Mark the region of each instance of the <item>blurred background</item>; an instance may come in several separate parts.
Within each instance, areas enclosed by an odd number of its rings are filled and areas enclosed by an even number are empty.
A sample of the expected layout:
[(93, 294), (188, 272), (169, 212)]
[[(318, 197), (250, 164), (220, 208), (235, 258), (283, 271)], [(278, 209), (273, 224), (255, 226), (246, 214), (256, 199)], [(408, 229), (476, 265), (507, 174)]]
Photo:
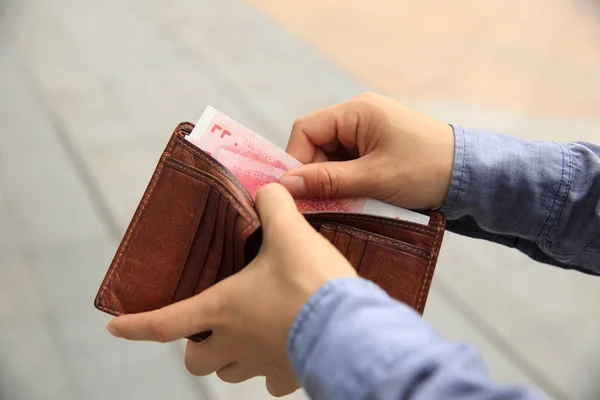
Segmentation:
[[(477, 128), (487, 128), (531, 139), (600, 141), (600, 2), (588, 0), (458, 0), (452, 1), (260, 0), (169, 0), (0, 0), (0, 400), (140, 399), (269, 399), (260, 378), (237, 386), (222, 383), (215, 377), (193, 378), (184, 370), (182, 344), (127, 343), (110, 337), (104, 328), (110, 317), (92, 308), (94, 296), (169, 136), (179, 121), (195, 122), (208, 103), (284, 147), (295, 117), (370, 90), (387, 94), (446, 121)], [(536, 385), (554, 399), (599, 399), (600, 349), (600, 279), (537, 264), (517, 252), (488, 243), (447, 234), (424, 317), (449, 339), (473, 342), (483, 354), (493, 376), (500, 381)], [(306, 399), (301, 391), (289, 398)]]

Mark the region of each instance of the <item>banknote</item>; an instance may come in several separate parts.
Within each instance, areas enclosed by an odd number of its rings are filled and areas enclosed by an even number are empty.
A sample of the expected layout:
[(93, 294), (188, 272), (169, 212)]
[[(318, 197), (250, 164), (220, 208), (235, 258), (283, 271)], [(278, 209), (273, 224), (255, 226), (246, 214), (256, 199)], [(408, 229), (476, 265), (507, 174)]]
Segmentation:
[[(302, 163), (274, 144), (255, 132), (212, 107), (208, 105), (192, 132), (186, 137), (193, 144), (209, 154), (232, 172), (254, 199), (259, 188), (271, 182), (277, 182), (288, 170), (302, 165)], [(429, 223), (429, 217), (425, 215), (370, 198), (342, 198), (328, 199), (317, 198), (313, 199), (297, 199), (296, 203), (299, 210), (304, 213), (315, 212), (349, 212), (376, 215), (419, 223), (425, 225)]]

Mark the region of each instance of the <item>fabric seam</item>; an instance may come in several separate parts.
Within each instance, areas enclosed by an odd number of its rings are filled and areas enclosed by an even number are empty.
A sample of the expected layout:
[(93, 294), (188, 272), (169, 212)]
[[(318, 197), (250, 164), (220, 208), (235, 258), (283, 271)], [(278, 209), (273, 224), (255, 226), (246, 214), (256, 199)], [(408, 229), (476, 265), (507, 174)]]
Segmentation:
[(446, 212), (452, 212), (456, 203), (459, 199), (463, 183), (465, 165), (467, 164), (467, 144), (465, 130), (461, 127), (457, 127), (461, 130), (462, 146), (462, 151), (461, 158), (459, 162), (461, 163), (457, 186), (453, 201), (447, 209)]
[[(549, 235), (550, 230), (545, 230), (551, 220), (553, 225), (558, 217), (555, 215), (555, 210), (557, 206), (557, 202), (559, 201), (559, 196), (563, 187), (563, 183), (565, 179), (565, 153), (563, 147), (557, 144), (556, 145), (561, 151), (561, 156), (562, 160), (561, 165), (561, 179), (553, 200), (552, 205), (544, 222), (544, 223), (533, 241), (539, 242), (540, 239), (543, 240)], [(561, 208), (560, 204), (558, 207)]]

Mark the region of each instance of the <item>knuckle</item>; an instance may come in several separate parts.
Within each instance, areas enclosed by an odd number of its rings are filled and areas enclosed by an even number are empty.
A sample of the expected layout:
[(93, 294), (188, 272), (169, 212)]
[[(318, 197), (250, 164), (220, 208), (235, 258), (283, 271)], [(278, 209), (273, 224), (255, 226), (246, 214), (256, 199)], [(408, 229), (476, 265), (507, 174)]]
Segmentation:
[(281, 215), (274, 218), (271, 222), (271, 228), (268, 235), (268, 239), (274, 239), (275, 236), (283, 235), (285, 232), (289, 232), (292, 229), (294, 229), (294, 223), (295, 219), (294, 219), (289, 215)]
[(210, 315), (210, 318), (207, 322), (210, 326), (216, 328), (220, 328), (225, 325), (230, 313), (230, 311), (225, 303), (216, 298), (215, 300), (207, 303), (207, 315)]
[(162, 312), (158, 312), (155, 318), (151, 322), (149, 327), (150, 333), (152, 338), (158, 342), (164, 343), (169, 341), (169, 340), (166, 328), (165, 320), (164, 316)]
[(375, 93), (371, 91), (366, 91), (368, 92), (364, 92), (356, 96), (356, 98), (367, 100), (374, 98), (376, 95)]
[(365, 92), (356, 96), (353, 100), (357, 102), (362, 103), (372, 104), (380, 99), (380, 95), (374, 92)]
[(277, 182), (270, 182), (259, 188), (257, 194), (257, 200), (260, 195), (260, 201), (264, 201), (264, 199), (268, 197), (277, 196), (282, 188), (280, 186)]
[(339, 177), (332, 168), (324, 167), (318, 170), (317, 177), (317, 182), (319, 186), (324, 197), (328, 198), (331, 197), (336, 197), (339, 192), (340, 184), (339, 180), (341, 179)]
[(292, 126), (292, 133), (299, 131), (303, 131), (306, 124), (307, 118), (306, 114), (302, 116), (298, 117), (294, 122)]

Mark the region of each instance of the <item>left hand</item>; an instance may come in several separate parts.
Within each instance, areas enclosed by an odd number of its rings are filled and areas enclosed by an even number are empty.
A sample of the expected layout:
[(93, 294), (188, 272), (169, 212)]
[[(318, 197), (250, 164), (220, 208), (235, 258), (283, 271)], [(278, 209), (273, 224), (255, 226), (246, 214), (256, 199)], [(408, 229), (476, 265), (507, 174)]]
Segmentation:
[(335, 247), (314, 229), (297, 210), (291, 195), (280, 184), (271, 184), (262, 188), (257, 196), (256, 204), (263, 230), (263, 244), (256, 258), (241, 271), (193, 297), (155, 311), (120, 316), (112, 320), (106, 328), (114, 335), (131, 340), (147, 340), (161, 342), (169, 342), (208, 330), (213, 332), (209, 338), (201, 342), (188, 341), (185, 356), (186, 367), (191, 374), (204, 376), (214, 372), (225, 382), (236, 383), (258, 376), (265, 376), (267, 389), (273, 396), (284, 396), (300, 388), (288, 359), (287, 348), (288, 333), (296, 316), (309, 297), (328, 281), (337, 277), (356, 276), (356, 272)]

